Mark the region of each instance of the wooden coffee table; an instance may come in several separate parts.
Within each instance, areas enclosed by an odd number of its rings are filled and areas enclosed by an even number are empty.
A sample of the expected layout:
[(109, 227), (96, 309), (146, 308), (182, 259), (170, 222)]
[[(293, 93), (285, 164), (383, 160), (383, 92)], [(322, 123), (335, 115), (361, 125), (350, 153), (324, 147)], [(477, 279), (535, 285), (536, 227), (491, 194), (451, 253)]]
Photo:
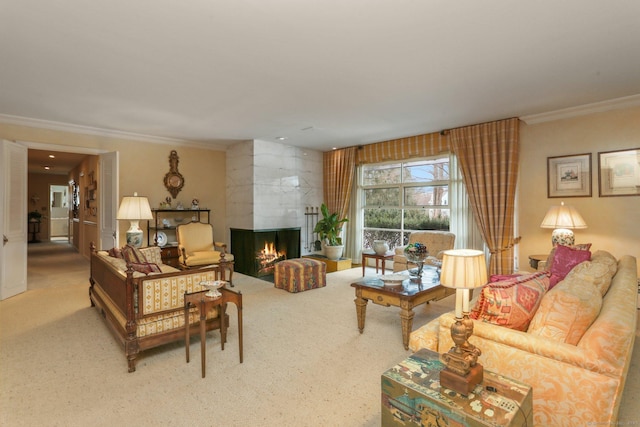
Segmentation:
[(402, 336), (404, 348), (408, 351), (409, 336), (412, 330), (413, 319), (414, 315), (413, 308), (419, 305), (432, 301), (439, 300), (455, 293), (454, 289), (441, 286), (438, 281), (435, 269), (425, 268), (422, 283), (414, 283), (407, 279), (402, 284), (402, 288), (397, 290), (385, 286), (384, 282), (376, 277), (367, 277), (350, 285), (355, 288), (355, 302), (358, 326), (360, 333), (364, 332), (367, 302), (371, 301), (376, 304), (388, 307), (392, 306), (400, 308), (400, 316), (402, 324)]

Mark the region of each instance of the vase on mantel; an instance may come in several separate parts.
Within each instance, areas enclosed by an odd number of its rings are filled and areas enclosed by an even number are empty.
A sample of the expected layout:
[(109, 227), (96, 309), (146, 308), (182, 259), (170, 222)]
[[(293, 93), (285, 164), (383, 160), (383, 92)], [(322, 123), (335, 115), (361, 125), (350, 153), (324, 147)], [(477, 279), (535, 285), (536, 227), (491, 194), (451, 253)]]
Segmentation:
[(373, 244), (373, 248), (374, 252), (378, 255), (382, 255), (386, 254), (389, 250), (389, 247), (388, 243), (384, 240), (374, 240)]

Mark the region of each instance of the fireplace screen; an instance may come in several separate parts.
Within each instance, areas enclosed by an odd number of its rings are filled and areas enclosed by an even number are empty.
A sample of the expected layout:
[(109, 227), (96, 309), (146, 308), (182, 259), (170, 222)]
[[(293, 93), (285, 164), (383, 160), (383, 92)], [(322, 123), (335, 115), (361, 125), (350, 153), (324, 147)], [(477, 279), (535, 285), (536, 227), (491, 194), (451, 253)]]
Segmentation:
[(231, 251), (234, 255), (235, 263), (235, 271), (256, 277), (268, 276), (273, 274), (275, 264), (283, 260), (300, 257), (300, 228), (295, 228), (260, 230), (232, 229), (231, 228)]

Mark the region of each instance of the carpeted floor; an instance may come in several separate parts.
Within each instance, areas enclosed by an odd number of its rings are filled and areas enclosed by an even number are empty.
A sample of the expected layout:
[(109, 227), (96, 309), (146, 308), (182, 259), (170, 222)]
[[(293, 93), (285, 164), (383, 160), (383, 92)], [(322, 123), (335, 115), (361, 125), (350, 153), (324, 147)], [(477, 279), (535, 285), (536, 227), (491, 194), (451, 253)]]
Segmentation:
[[(230, 305), (231, 327), (225, 351), (221, 351), (219, 334), (211, 331), (207, 337), (207, 377), (202, 379), (200, 373), (199, 341), (196, 337), (191, 344), (192, 362), (185, 364), (184, 343), (180, 342), (142, 353), (135, 373), (127, 373), (127, 364), (123, 352), (88, 299), (88, 261), (64, 245), (42, 243), (29, 248), (29, 275), (28, 292), (0, 302), (0, 426), (109, 426), (123, 424), (146, 426), (380, 426), (380, 374), (410, 354), (402, 348), (398, 310), (368, 304), (366, 330), (361, 334), (357, 331), (353, 289), (348, 285), (362, 276), (360, 267), (328, 275), (328, 287), (295, 294), (275, 289), (271, 283), (239, 274), (234, 275), (235, 288), (243, 293), (244, 317), (244, 364), (239, 364), (235, 306)], [(636, 348), (620, 414), (621, 423), (640, 423), (634, 404), (640, 399), (638, 352)], [(416, 309), (414, 321), (416, 327), (454, 307), (450, 298)]]

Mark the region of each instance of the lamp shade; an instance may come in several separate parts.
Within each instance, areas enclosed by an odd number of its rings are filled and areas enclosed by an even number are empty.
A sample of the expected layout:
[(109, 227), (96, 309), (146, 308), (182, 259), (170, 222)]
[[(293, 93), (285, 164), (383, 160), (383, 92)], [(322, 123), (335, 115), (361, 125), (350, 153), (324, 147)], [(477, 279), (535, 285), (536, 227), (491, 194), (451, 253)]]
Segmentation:
[(486, 263), (484, 253), (478, 250), (464, 249), (457, 249), (455, 250), (448, 250), (443, 253), (441, 272), (440, 279), (440, 284), (445, 287), (461, 289), (471, 289), (484, 286), (488, 282)]
[(125, 196), (122, 200), (117, 215), (117, 220), (149, 220), (153, 218), (149, 203), (147, 197), (138, 196), (136, 192), (133, 196)]
[(562, 229), (580, 229), (587, 228), (587, 224), (577, 210), (571, 206), (565, 206), (563, 201), (560, 206), (552, 206), (546, 214), (540, 226), (541, 228)]

